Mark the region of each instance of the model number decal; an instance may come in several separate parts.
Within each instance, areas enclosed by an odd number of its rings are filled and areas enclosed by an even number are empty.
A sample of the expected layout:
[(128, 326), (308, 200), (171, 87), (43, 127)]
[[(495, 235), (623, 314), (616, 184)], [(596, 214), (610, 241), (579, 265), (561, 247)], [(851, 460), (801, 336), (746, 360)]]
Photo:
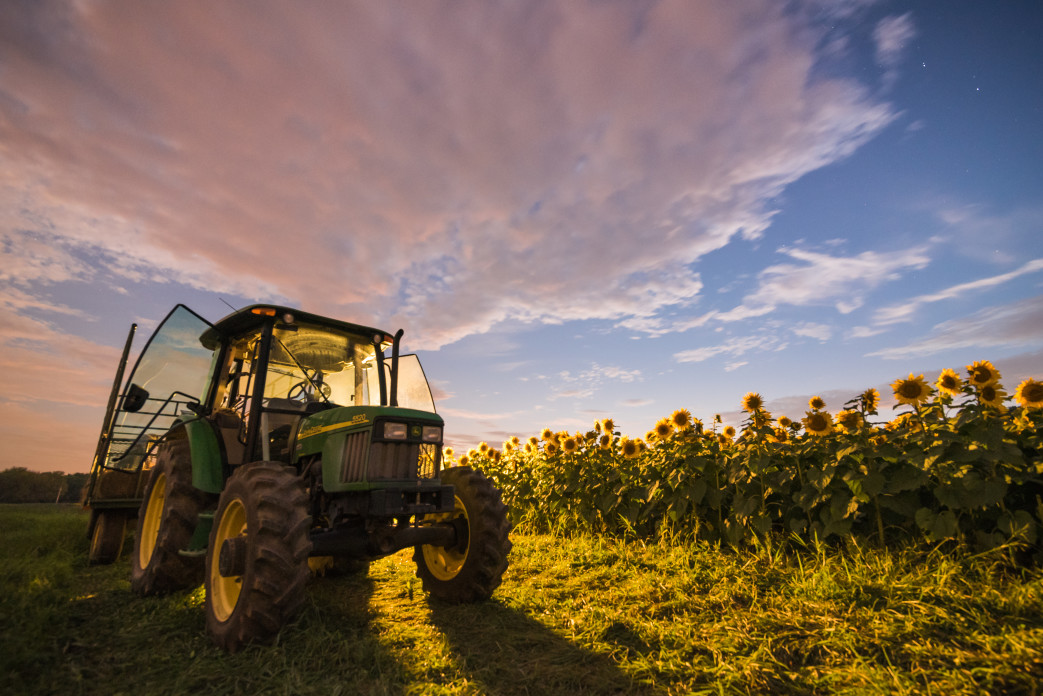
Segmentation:
[(338, 429), (370, 423), (368, 417), (364, 414), (357, 414), (349, 421), (342, 422), (323, 426), (316, 426), (303, 431), (299, 436), (299, 440)]

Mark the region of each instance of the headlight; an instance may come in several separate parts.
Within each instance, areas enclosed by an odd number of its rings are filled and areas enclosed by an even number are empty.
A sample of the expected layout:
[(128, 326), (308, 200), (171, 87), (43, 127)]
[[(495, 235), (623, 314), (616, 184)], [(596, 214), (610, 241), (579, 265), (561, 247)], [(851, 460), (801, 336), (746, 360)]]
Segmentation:
[(422, 440), (425, 442), (440, 442), (442, 439), (442, 428), (437, 426), (424, 426), (422, 433)]
[(384, 422), (383, 438), (388, 439), (406, 439), (407, 435), (407, 427), (405, 423)]

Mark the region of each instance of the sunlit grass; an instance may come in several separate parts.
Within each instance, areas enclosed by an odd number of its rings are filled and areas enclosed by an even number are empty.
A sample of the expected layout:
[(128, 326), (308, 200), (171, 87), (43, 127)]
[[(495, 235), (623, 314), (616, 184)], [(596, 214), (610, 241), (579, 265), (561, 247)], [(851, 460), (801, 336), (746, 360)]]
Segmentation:
[(74, 508), (0, 506), (0, 617), (4, 629), (0, 657), (0, 694), (515, 694), (858, 693), (1038, 693), (1043, 673), (1043, 571), (1011, 565), (1001, 553), (976, 555), (961, 547), (780, 544), (735, 551), (679, 538), (640, 542), (588, 536), (515, 535), (510, 569), (492, 601), (475, 605), (448, 606), (429, 601), (416, 581), (408, 551), (374, 563), (368, 576), (318, 579), (311, 584), (304, 613), (269, 646), (254, 646), (230, 656), (213, 647), (205, 633), (200, 590), (147, 600), (130, 594), (126, 556), (110, 567), (86, 565), (85, 515)]

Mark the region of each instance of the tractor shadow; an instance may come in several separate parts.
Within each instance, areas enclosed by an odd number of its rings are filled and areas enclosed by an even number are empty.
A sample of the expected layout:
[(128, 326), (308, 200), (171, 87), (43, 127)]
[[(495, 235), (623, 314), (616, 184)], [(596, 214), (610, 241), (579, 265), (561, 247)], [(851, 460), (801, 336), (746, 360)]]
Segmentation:
[(428, 601), (432, 623), (444, 634), (459, 665), (474, 681), (482, 684), (486, 692), (496, 696), (547, 693), (606, 695), (655, 694), (663, 692), (637, 682), (623, 671), (611, 657), (581, 648), (524, 613), (506, 606), (494, 599), (473, 605), (449, 605), (432, 599)]

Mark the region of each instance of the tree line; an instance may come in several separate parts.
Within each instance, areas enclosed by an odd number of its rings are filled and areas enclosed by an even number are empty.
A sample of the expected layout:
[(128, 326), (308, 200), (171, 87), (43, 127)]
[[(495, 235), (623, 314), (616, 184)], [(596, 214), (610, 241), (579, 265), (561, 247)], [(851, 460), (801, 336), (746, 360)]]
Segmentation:
[(23, 467), (16, 467), (0, 471), (0, 503), (33, 503), (56, 502), (73, 503), (80, 502), (89, 478), (88, 473), (38, 472), (30, 471)]

